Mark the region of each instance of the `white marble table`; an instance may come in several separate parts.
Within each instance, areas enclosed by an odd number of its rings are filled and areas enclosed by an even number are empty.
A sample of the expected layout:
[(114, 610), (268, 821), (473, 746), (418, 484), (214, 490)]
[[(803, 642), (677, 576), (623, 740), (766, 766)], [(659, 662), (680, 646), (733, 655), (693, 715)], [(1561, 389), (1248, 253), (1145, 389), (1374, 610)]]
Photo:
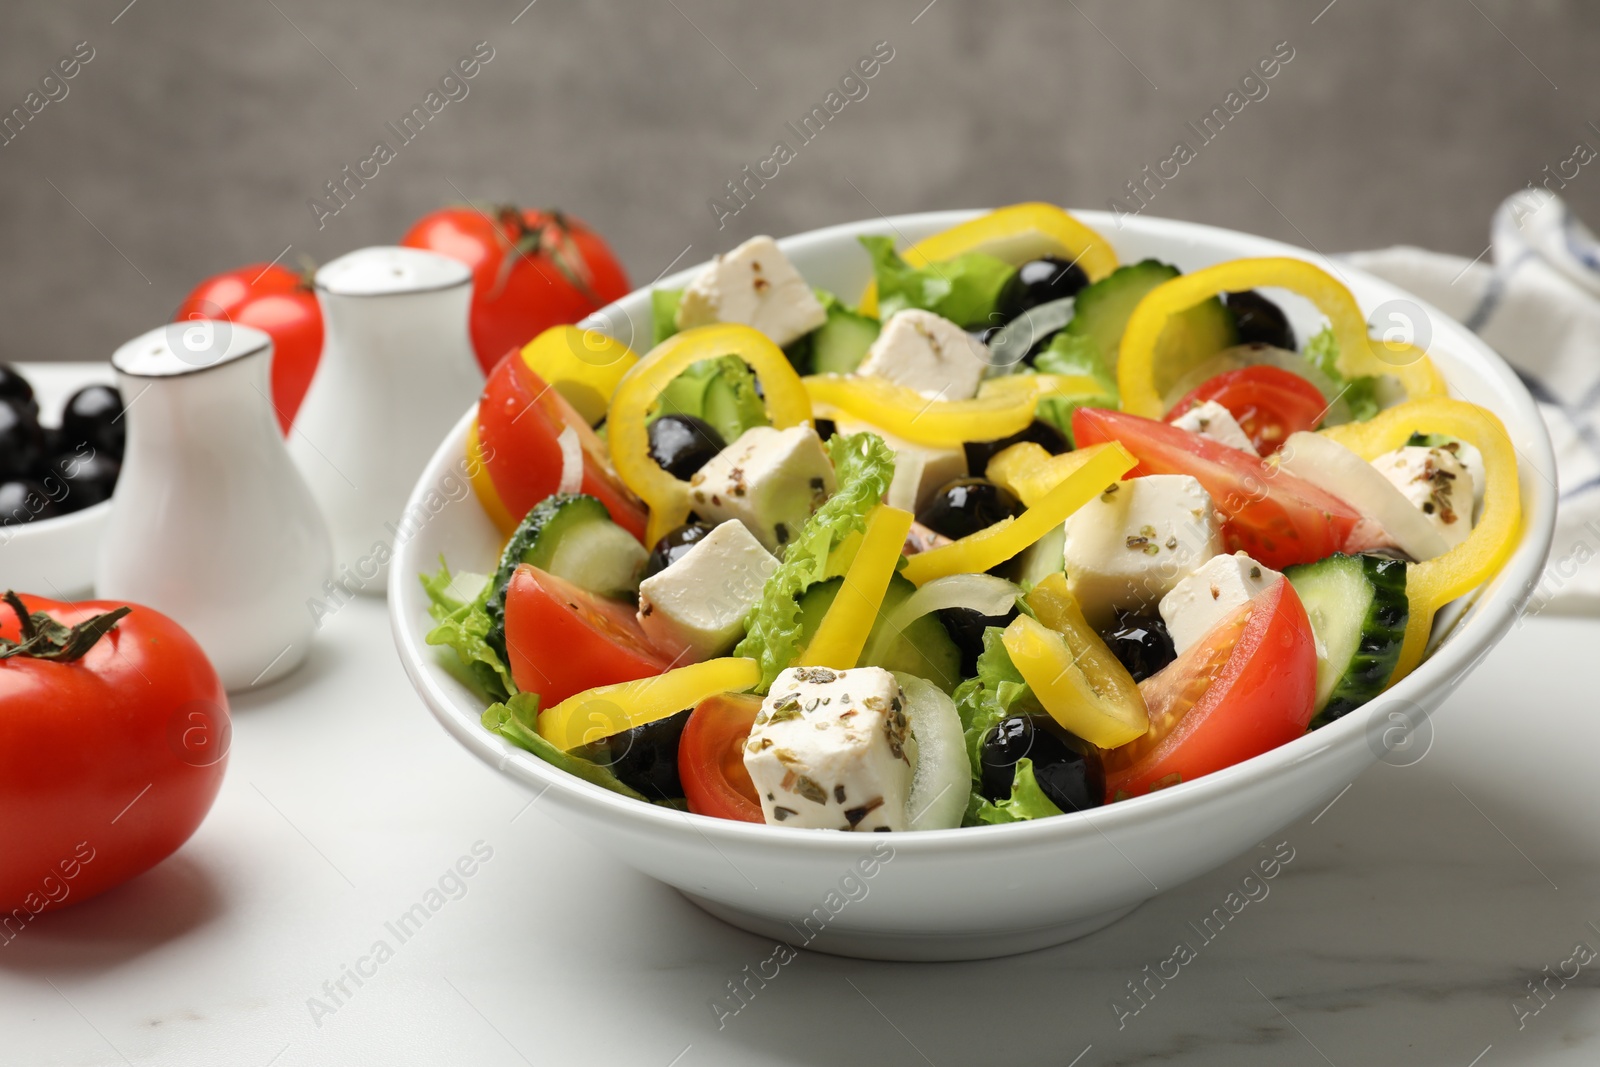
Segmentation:
[[(1593, 688), (1572, 673), (1596, 660), (1600, 622), (1536, 619), (1517, 629), (1435, 719), (1431, 749), (1414, 766), (1377, 765), (1327, 809), (1283, 832), (1295, 858), (1207, 944), (1195, 930), (1250, 869), (1248, 856), (1156, 899), (1114, 926), (1070, 945), (1011, 959), (944, 965), (867, 963), (802, 953), (719, 1030), (711, 1002), (773, 952), (771, 943), (727, 927), (571, 835), (447, 738), (408, 689), (396, 659), (381, 602), (358, 601), (332, 616), (306, 669), (269, 689), (236, 701), (233, 759), (216, 809), (181, 852), (130, 885), (36, 923), (0, 951), (0, 1064), (310, 1065), (723, 1064), (1041, 1065), (1218, 1064), (1592, 1065), (1600, 1060), (1600, 959), (1537, 1001), (1526, 985), (1566, 966), (1578, 941), (1600, 950), (1600, 735)], [(403, 943), (389, 928), (476, 847), (479, 859)], [(1154, 972), (1181, 939), (1197, 954), (1139, 1010), (1126, 984)], [(367, 955), (380, 939), (393, 950), (381, 963)]]

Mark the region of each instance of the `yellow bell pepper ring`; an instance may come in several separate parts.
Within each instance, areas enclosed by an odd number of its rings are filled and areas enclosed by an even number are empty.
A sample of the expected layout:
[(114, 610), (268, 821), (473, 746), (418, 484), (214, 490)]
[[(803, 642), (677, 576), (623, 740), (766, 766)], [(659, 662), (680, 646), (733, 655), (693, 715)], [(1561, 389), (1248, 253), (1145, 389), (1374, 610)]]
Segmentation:
[(1019, 432), (1032, 423), (1038, 400), (1046, 396), (1087, 397), (1103, 392), (1091, 378), (1078, 376), (1012, 375), (983, 381), (975, 398), (964, 400), (931, 399), (912, 389), (879, 377), (826, 374), (805, 377), (803, 383), (814, 404), (847, 415), (883, 432), (913, 444), (931, 448), (959, 449), (967, 441), (991, 440)]
[(745, 325), (721, 324), (688, 329), (662, 342), (622, 376), (611, 399), (607, 417), (608, 441), (614, 466), (620, 478), (650, 509), (646, 541), (653, 546), (663, 535), (684, 522), (689, 512), (687, 485), (662, 469), (650, 455), (647, 418), (659, 395), (674, 378), (693, 363), (727, 355), (737, 356), (750, 366), (762, 386), (768, 418), (780, 430), (810, 421), (813, 417), (809, 394), (781, 349), (759, 331)]
[[(911, 267), (921, 267), (972, 252), (985, 252), (1008, 262), (1020, 263), (1040, 255), (1062, 255), (1076, 262), (1092, 282), (1109, 275), (1117, 266), (1117, 256), (1107, 241), (1098, 233), (1055, 205), (1032, 201), (1001, 208), (921, 240), (901, 253), (901, 258)], [(861, 314), (872, 316), (879, 314), (875, 279), (865, 290), (858, 306)]]
[(911, 512), (880, 505), (870, 514), (864, 536), (843, 578), (843, 582), (799, 661), (804, 666), (823, 666), (842, 671), (856, 666), (875, 622), (913, 521)]
[(985, 477), (1013, 493), (1026, 508), (1036, 505), (1054, 489), (1108, 446), (1103, 444), (1090, 446), (1058, 455), (1052, 455), (1036, 442), (1020, 442), (1003, 450), (990, 459), (984, 473)]
[(1465, 541), (1436, 559), (1408, 565), (1406, 582), (1409, 616), (1401, 653), (1389, 684), (1401, 679), (1417, 666), (1424, 654), (1436, 611), (1495, 576), (1514, 551), (1521, 524), (1520, 486), (1516, 452), (1502, 423), (1494, 414), (1472, 403), (1444, 397), (1430, 397), (1400, 404), (1363, 423), (1347, 423), (1321, 432), (1369, 461), (1405, 445), (1413, 433), (1438, 434), (1460, 439), (1477, 447), (1483, 456), (1485, 483), (1482, 516)]
[(1345, 377), (1392, 375), (1400, 380), (1410, 399), (1446, 394), (1444, 379), (1424, 353), (1410, 344), (1371, 339), (1364, 315), (1350, 292), (1328, 273), (1306, 261), (1288, 257), (1263, 257), (1232, 260), (1173, 278), (1147, 293), (1133, 311), (1122, 339), (1117, 370), (1123, 410), (1149, 418), (1164, 416), (1162, 368), (1157, 365), (1158, 342), (1169, 318), (1223, 292), (1269, 287), (1285, 288), (1306, 297), (1328, 317), (1339, 345), (1338, 369)]
[(516, 529), (519, 520), (511, 514), (501, 499), (488, 471), (487, 460), (479, 438), (476, 410), (469, 422), (465, 448), (467, 473), (469, 481), (480, 504), (502, 535), (509, 537)]
[(918, 586), (949, 574), (984, 572), (1025, 550), (1137, 465), (1136, 459), (1118, 442), (1109, 442), (1017, 518), (1008, 518), (976, 533), (911, 557), (902, 574)]
[(609, 401), (622, 378), (640, 359), (626, 344), (597, 330), (561, 324), (545, 330), (521, 350), (521, 357), (530, 370), (561, 393), (592, 426), (606, 415)]
[(756, 661), (745, 657), (724, 657), (682, 667), (651, 677), (593, 688), (577, 694), (539, 713), (537, 723), (539, 735), (566, 752), (636, 727), (645, 725), (695, 706), (711, 696), (748, 690), (760, 681), (760, 668)]

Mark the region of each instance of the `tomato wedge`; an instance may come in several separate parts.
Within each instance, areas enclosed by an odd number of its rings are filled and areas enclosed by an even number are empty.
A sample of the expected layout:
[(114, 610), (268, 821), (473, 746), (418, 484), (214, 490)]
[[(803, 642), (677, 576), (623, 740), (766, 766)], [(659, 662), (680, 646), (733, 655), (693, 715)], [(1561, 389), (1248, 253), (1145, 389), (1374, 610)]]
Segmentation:
[(1291, 433), (1314, 430), (1328, 407), (1321, 391), (1309, 381), (1281, 367), (1257, 365), (1226, 372), (1211, 377), (1183, 397), (1166, 416), (1169, 423), (1193, 407), (1207, 401), (1214, 401), (1229, 411), (1262, 457), (1275, 453)]
[(1079, 447), (1117, 440), (1140, 461), (1129, 476), (1184, 473), (1200, 481), (1225, 519), (1222, 532), (1228, 551), (1242, 550), (1273, 569), (1319, 560), (1337, 552), (1357, 553), (1376, 547), (1373, 529), (1353, 507), (1309, 482), (1293, 476), (1249, 454), (1165, 423), (1117, 411), (1082, 408), (1073, 413), (1073, 434)]
[(1146, 793), (1220, 770), (1288, 742), (1304, 733), (1314, 713), (1317, 662), (1313, 635), (1304, 607), (1288, 580), (1281, 579), (1219, 625), (1160, 672), (1139, 684), (1152, 724), (1143, 738), (1105, 754), (1106, 802)]
[(560, 488), (564, 463), (560, 435), (569, 428), (576, 436), (582, 452), (583, 472), (579, 491), (599, 498), (615, 522), (642, 541), (648, 516), (643, 505), (620, 481), (610, 466), (607, 448), (571, 404), (530, 369), (518, 353), (513, 353), (498, 364), (485, 385), (478, 407), (478, 439), (491, 481), (508, 514), (519, 517)]
[(506, 643), (512, 678), (520, 689), (540, 695), (541, 706), (551, 707), (577, 693), (594, 687), (662, 674), (670, 662), (651, 645), (638, 623), (631, 605), (591, 594), (568, 582), (525, 563), (516, 569), (508, 586), (505, 614)]
[(727, 694), (708, 698), (696, 706), (683, 730), (678, 749), (679, 775), (690, 810), (694, 813), (731, 820), (760, 823), (764, 821), (757, 791), (743, 763), (743, 748), (761, 705), (761, 698), (749, 695)]

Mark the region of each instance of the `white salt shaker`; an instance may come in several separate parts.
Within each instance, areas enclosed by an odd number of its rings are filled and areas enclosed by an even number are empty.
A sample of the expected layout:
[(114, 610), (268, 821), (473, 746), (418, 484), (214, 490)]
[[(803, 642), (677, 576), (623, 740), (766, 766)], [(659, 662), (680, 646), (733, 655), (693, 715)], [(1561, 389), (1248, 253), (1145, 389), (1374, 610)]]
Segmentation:
[(120, 347), (112, 357), (128, 420), (126, 450), (95, 577), (97, 596), (147, 605), (175, 619), (196, 638), (230, 691), (263, 685), (294, 670), (308, 653), (317, 619), (308, 605), (324, 595), (332, 564), (331, 542), (316, 503), (285, 449), (271, 406), (269, 376), (273, 342), (265, 332), (238, 324), (190, 319), (153, 330)]
[(443, 438), (482, 391), (483, 381), (469, 337), (471, 271), (458, 261), (428, 251), (399, 247), (370, 247), (339, 257), (316, 272), (315, 286), (324, 321), (324, 346), (318, 368), (290, 435), (289, 449), (329, 522), (335, 544), (335, 585), (345, 592), (384, 595), (390, 555), (416, 526), (402, 514), (417, 478)]

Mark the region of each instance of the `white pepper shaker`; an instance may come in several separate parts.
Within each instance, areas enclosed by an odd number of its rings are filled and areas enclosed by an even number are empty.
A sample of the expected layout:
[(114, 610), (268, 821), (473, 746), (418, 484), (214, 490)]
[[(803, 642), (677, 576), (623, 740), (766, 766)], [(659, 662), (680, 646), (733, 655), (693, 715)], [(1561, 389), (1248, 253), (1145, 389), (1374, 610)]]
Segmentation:
[(385, 594), (389, 558), (415, 524), (402, 515), (415, 482), (442, 440), (482, 391), (483, 383), (468, 331), (473, 276), (464, 264), (433, 252), (403, 247), (372, 247), (349, 253), (321, 267), (314, 283), (325, 325), (322, 357), (289, 439), (289, 449), (329, 522), (335, 546), (336, 586), (378, 597)]
[(331, 575), (332, 553), (328, 530), (310, 492), (283, 444), (270, 399), (271, 338), (260, 330), (233, 323), (190, 319), (153, 330), (120, 347), (112, 357), (128, 421), (126, 450), (95, 577), (97, 596), (148, 605), (172, 617), (196, 637), (229, 691), (267, 684), (297, 668), (309, 650), (317, 620), (309, 605), (326, 594), (323, 585)]

